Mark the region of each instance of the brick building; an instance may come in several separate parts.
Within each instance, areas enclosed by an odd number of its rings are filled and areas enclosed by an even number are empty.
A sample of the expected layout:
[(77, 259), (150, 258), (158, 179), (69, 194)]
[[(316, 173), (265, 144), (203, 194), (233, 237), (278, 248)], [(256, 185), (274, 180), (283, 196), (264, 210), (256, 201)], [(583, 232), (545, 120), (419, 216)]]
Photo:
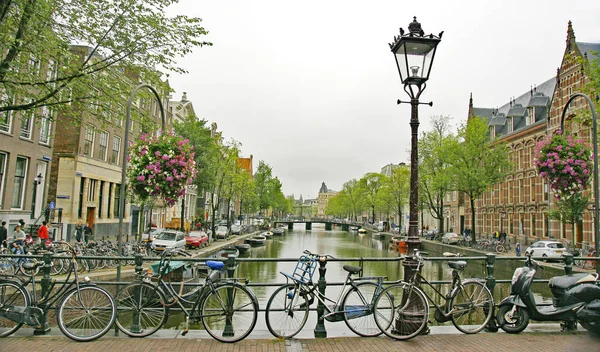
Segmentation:
[[(510, 146), (513, 168), (504, 181), (496, 185), (476, 201), (476, 230), (478, 234), (487, 234), (504, 230), (509, 236), (512, 242), (517, 241), (528, 244), (537, 240), (551, 238), (572, 242), (575, 232), (577, 246), (592, 246), (594, 242), (592, 216), (591, 210), (585, 212), (582, 226), (577, 224), (574, 229), (548, 217), (548, 210), (552, 208), (553, 197), (545, 180), (538, 176), (533, 165), (534, 152), (536, 143), (560, 127), (560, 121), (563, 109), (570, 95), (579, 91), (587, 81), (585, 65), (573, 58), (583, 58), (584, 62), (597, 58), (600, 51), (600, 43), (584, 43), (576, 41), (571, 21), (568, 26), (565, 52), (555, 76), (534, 86), (528, 91), (511, 100), (499, 108), (488, 108), (474, 107), (472, 95), (469, 104), (469, 118), (473, 116), (481, 116), (487, 119), (491, 137), (505, 142)], [(591, 138), (591, 129), (589, 125), (567, 124), (565, 129), (570, 133), (574, 133), (590, 142)], [(455, 206), (458, 213), (464, 213), (464, 228), (471, 228), (471, 212), (466, 201), (448, 205)], [(568, 117), (574, 116), (577, 109), (588, 109), (584, 101), (576, 100), (570, 108)], [(585, 192), (589, 197), (593, 196), (591, 187)]]

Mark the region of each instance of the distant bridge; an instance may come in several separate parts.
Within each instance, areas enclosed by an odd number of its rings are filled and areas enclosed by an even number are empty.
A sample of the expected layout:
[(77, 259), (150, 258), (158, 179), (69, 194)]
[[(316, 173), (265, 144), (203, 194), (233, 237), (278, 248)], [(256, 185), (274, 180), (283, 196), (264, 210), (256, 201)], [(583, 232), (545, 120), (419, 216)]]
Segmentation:
[(341, 226), (343, 231), (350, 231), (350, 227), (362, 228), (363, 226), (362, 224), (358, 223), (341, 221), (337, 221), (328, 219), (313, 219), (309, 220), (278, 220), (274, 221), (274, 226), (277, 226), (277, 224), (286, 224), (288, 229), (291, 230), (293, 229), (293, 225), (297, 223), (305, 223), (306, 230), (311, 230), (314, 223), (325, 224), (325, 230), (329, 231), (333, 229), (333, 226)]

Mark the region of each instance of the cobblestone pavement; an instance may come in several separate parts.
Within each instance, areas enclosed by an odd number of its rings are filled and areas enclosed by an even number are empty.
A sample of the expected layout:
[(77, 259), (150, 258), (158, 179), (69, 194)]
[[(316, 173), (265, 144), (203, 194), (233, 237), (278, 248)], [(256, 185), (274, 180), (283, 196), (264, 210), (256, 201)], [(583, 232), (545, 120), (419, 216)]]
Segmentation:
[(150, 352), (183, 352), (194, 351), (227, 352), (245, 351), (252, 352), (339, 352), (346, 351), (357, 352), (366, 351), (371, 352), (408, 350), (412, 352), (425, 351), (445, 351), (449, 352), (478, 351), (508, 351), (549, 352), (555, 351), (582, 352), (598, 351), (600, 347), (600, 338), (590, 336), (587, 332), (565, 333), (550, 333), (532, 332), (513, 335), (502, 333), (481, 333), (473, 335), (455, 334), (435, 334), (418, 337), (408, 341), (397, 341), (384, 337), (372, 338), (344, 337), (320, 339), (295, 339), (289, 340), (267, 339), (247, 339), (234, 344), (224, 344), (212, 339), (178, 338), (157, 338), (149, 337), (138, 339), (106, 336), (98, 340), (87, 343), (78, 343), (62, 336), (43, 336), (11, 337), (0, 339), (0, 350), (13, 352), (24, 351), (32, 352), (37, 351), (50, 352), (54, 351), (101, 352), (133, 351)]

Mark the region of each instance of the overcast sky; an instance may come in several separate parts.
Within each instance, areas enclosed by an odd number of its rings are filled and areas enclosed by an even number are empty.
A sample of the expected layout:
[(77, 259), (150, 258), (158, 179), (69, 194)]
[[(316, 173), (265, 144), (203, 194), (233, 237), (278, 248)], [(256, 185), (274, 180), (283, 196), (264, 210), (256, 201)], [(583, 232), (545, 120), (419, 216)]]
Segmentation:
[(548, 1), (412, 1), (343, 1), (183, 0), (171, 11), (202, 18), (213, 46), (201, 48), (180, 61), (189, 74), (169, 78), (177, 101), (185, 91), (199, 117), (217, 123), (226, 140), (235, 139), (241, 143), (243, 156), (253, 155), (255, 171), (260, 159), (268, 163), (282, 183), (284, 194), (315, 198), (322, 182), (337, 192), (347, 180), (361, 178), (366, 172), (376, 172), (389, 163), (409, 162), (410, 132), (410, 104), (395, 105), (397, 99), (407, 100), (389, 45), (400, 26), (405, 29), (416, 15), (426, 34), (444, 32), (421, 102), (434, 101), (433, 107), (420, 105), (420, 133), (429, 129), (431, 115), (450, 115), (455, 125), (466, 121), (469, 97), (472, 91), (476, 107), (498, 107), (555, 75), (564, 51), (568, 20), (572, 21), (578, 42), (600, 42), (600, 0)]

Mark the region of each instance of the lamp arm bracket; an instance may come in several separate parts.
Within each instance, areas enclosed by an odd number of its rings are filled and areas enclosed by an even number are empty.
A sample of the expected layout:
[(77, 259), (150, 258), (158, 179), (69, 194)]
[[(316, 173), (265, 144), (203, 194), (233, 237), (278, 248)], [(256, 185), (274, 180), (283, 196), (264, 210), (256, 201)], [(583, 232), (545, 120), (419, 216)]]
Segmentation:
[[(418, 102), (418, 104), (423, 105), (429, 105), (431, 107), (433, 106), (433, 102), (432, 101), (430, 102)], [(397, 105), (399, 105), (403, 103), (409, 104), (412, 102), (408, 101), (401, 101), (399, 98), (397, 101)]]

